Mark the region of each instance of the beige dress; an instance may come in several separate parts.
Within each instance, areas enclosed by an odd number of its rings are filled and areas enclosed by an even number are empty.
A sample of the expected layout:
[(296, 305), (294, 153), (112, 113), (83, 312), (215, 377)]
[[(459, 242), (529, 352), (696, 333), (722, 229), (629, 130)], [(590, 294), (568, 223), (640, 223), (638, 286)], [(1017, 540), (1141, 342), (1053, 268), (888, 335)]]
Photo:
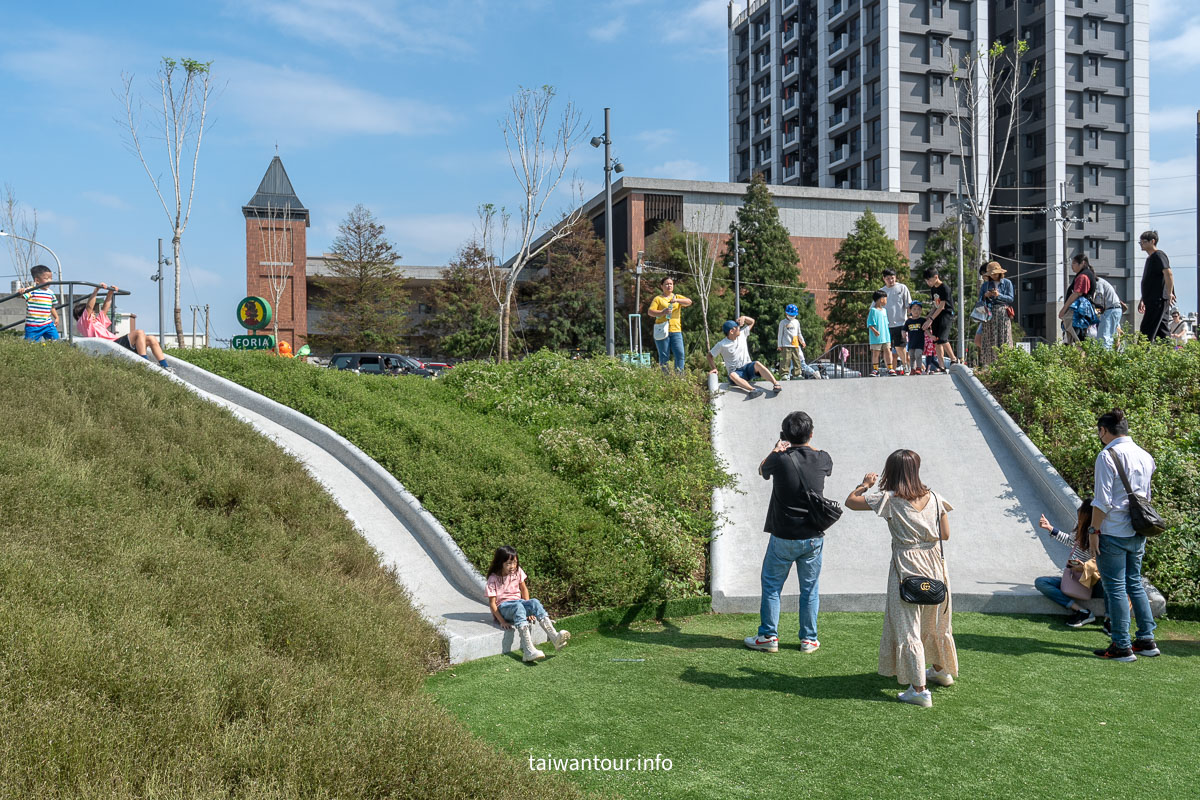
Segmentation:
[[(958, 676), (958, 661), (952, 633), (950, 582), (938, 543), (938, 507), (947, 512), (953, 507), (938, 495), (931, 495), (921, 510), (890, 492), (871, 492), (864, 497), (871, 509), (886, 520), (892, 537), (892, 556), (889, 571), (883, 632), (880, 644), (878, 673), (896, 677), (900, 684), (918, 686), (926, 684), (926, 666), (935, 664), (952, 676)], [(921, 575), (944, 580), (947, 589), (945, 601), (939, 605), (914, 605), (900, 600), (898, 571), (903, 576)]]

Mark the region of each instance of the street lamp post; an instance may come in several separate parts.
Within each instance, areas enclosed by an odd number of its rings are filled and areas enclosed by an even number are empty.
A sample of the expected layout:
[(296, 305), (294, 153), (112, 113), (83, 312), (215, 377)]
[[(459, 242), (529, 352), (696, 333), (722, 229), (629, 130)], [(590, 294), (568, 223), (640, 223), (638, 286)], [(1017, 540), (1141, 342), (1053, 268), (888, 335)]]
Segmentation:
[(604, 110), (604, 132), (602, 137), (593, 137), (589, 143), (594, 147), (604, 146), (605, 200), (605, 242), (606, 250), (605, 269), (606, 285), (605, 308), (605, 326), (606, 354), (611, 357), (615, 356), (615, 342), (613, 326), (614, 308), (614, 288), (612, 204), (612, 172), (622, 173), (625, 169), (619, 162), (611, 157), (610, 116), (611, 109), (607, 106)]
[(163, 241), (160, 237), (158, 240), (158, 249), (157, 270), (156, 274), (150, 276), (150, 279), (158, 284), (158, 333), (160, 342), (164, 341), (163, 300), (163, 266), (170, 264), (170, 260), (164, 257), (163, 252)]

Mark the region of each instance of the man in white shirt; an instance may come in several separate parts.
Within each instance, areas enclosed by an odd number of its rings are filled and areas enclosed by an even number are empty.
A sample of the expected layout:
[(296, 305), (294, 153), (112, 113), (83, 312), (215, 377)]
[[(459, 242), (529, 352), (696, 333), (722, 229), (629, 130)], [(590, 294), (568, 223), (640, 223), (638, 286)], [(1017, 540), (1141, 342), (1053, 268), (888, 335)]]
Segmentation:
[[(1089, 533), (1107, 600), (1111, 624), (1111, 644), (1107, 649), (1094, 651), (1098, 657), (1126, 662), (1135, 661), (1139, 655), (1150, 657), (1160, 655), (1152, 634), (1156, 627), (1141, 576), (1146, 538), (1133, 530), (1129, 513), (1130, 499), (1117, 467), (1118, 461), (1133, 493), (1149, 498), (1155, 461), (1146, 451), (1134, 443), (1128, 434), (1128, 423), (1122, 410), (1115, 409), (1097, 418), (1098, 433), (1104, 447), (1096, 459), (1092, 523)], [(1137, 636), (1131, 643), (1129, 607), (1131, 603), (1137, 624)]]
[(750, 383), (757, 375), (772, 382), (772, 390), (779, 393), (781, 386), (767, 367), (760, 362), (751, 360), (748, 352), (745, 335), (751, 330), (755, 323), (753, 317), (741, 316), (736, 321), (730, 320), (725, 322), (723, 326), (724, 338), (714, 345), (708, 355), (710, 374), (719, 373), (713, 357), (720, 355), (725, 363), (730, 382), (748, 392), (753, 398), (763, 393)]
[(882, 289), (887, 295), (885, 310), (890, 331), (890, 340), (894, 356), (893, 363), (898, 364), (898, 370), (902, 375), (904, 370), (907, 336), (906, 328), (908, 312), (912, 299), (908, 286), (899, 282), (895, 270), (889, 268), (883, 271), (884, 285)]
[(1120, 298), (1114, 286), (1104, 278), (1096, 275), (1095, 303), (1099, 316), (1097, 335), (1102, 341), (1106, 349), (1112, 349), (1116, 333), (1120, 326), (1123, 312), (1127, 306)]

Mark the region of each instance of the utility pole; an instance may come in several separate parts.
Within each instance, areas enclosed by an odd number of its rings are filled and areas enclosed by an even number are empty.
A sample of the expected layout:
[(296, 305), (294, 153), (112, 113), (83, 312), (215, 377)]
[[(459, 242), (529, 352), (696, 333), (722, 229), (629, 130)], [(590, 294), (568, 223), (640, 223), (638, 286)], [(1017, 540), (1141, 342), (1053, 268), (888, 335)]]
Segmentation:
[(734, 266), (735, 298), (735, 321), (741, 317), (740, 310), (740, 248), (738, 231), (735, 227), (734, 234)]
[(965, 338), (966, 317), (965, 312), (963, 246), (963, 215), (962, 192), (962, 164), (959, 173), (956, 194), (957, 210), (957, 273), (958, 295), (958, 357), (965, 362), (966, 357)]
[[(1060, 225), (1062, 237), (1063, 263), (1063, 276), (1069, 276), (1071, 272), (1071, 255), (1068, 249), (1068, 231), (1081, 219), (1070, 216), (1070, 209), (1073, 204), (1066, 200), (1066, 190), (1067, 182), (1059, 182), (1059, 203), (1053, 208), (1055, 215), (1051, 221), (1056, 222)], [(1061, 280), (1056, 279), (1055, 284), (1054, 315), (1055, 325), (1053, 331), (1048, 330), (1052, 337), (1052, 341), (1061, 341), (1061, 326), (1057, 324), (1058, 303), (1060, 296), (1060, 292), (1065, 291), (1065, 286)], [(1050, 279), (1047, 275), (1047, 297), (1050, 290)], [(1065, 299), (1065, 293), (1061, 298)]]
[(615, 357), (615, 342), (613, 326), (614, 307), (613, 242), (612, 172), (613, 166), (610, 154), (611, 143), (610, 128), (610, 107), (605, 107), (604, 112), (604, 132), (605, 214), (605, 239), (606, 245), (605, 268), (606, 291), (605, 300), (605, 326), (606, 352), (609, 357)]
[(193, 318), (192, 335), (190, 345), (191, 350), (196, 348), (196, 338), (197, 316), (200, 307), (196, 305), (190, 305), (190, 308), (193, 314)]
[(204, 327), (205, 333), (204, 346), (206, 349), (210, 347), (209, 340), (209, 304), (205, 304), (204, 309), (205, 329)]

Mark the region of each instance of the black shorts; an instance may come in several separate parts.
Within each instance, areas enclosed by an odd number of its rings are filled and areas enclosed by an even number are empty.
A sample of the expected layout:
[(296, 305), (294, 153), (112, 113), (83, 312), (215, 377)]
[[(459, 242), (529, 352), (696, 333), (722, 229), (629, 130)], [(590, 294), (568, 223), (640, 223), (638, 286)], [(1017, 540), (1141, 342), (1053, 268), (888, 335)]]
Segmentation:
[(128, 334), (125, 334), (115, 340), (115, 344), (123, 347), (131, 351), (135, 351), (134, 347), (131, 345)]
[(907, 340), (907, 332), (904, 326), (889, 327), (890, 333), (890, 340), (893, 347), (902, 349)]
[(931, 328), (931, 332), (934, 338), (936, 344), (945, 344), (949, 342), (948, 338), (952, 325), (951, 317), (944, 311), (939, 316), (933, 319)]

